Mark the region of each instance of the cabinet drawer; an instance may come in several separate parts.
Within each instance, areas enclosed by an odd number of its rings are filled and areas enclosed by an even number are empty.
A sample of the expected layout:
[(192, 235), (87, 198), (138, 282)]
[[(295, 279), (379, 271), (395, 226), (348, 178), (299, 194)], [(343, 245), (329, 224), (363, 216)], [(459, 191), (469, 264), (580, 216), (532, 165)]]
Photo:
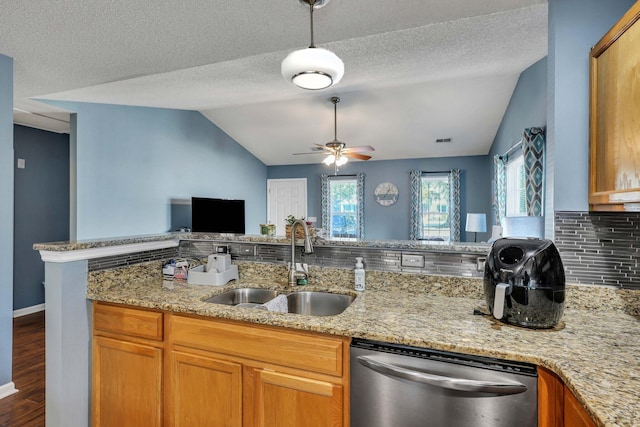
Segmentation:
[(172, 315), (169, 322), (171, 330), (170, 335), (174, 344), (192, 347), (245, 358), (336, 376), (343, 376), (343, 361), (346, 338), (321, 336), (275, 328), (234, 323)]
[(113, 306), (96, 303), (94, 306), (94, 328), (95, 330), (161, 341), (163, 338), (163, 314), (159, 312), (150, 311), (119, 306)]

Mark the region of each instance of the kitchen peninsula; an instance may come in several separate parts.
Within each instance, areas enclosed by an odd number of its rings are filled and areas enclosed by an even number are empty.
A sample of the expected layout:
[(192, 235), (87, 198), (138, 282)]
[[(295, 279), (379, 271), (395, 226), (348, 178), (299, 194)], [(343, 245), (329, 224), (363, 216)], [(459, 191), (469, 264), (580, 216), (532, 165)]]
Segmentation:
[[(149, 252), (160, 252), (165, 257), (186, 242), (190, 244), (242, 244), (238, 250), (248, 252), (245, 245), (286, 245), (286, 240), (249, 237), (233, 240), (181, 234), (170, 234), (119, 240), (35, 245), (46, 264), (47, 338), (47, 425), (89, 425), (89, 342), (91, 338), (92, 301), (150, 310), (170, 316), (183, 314), (200, 318), (223, 319), (231, 321), (348, 338), (354, 337), (533, 363), (557, 374), (584, 407), (598, 426), (634, 425), (636, 414), (640, 412), (640, 383), (638, 376), (640, 369), (640, 294), (636, 291), (620, 291), (604, 287), (568, 286), (567, 309), (559, 327), (552, 330), (532, 330), (501, 324), (487, 316), (474, 314), (474, 309), (484, 310), (481, 276), (415, 274), (407, 271), (367, 270), (367, 287), (343, 313), (336, 316), (317, 317), (233, 307), (203, 302), (207, 298), (233, 287), (283, 287), (287, 272), (284, 263), (244, 261), (240, 255), (234, 262), (239, 266), (240, 279), (222, 287), (202, 286), (164, 286), (158, 258), (150, 261)], [(345, 268), (311, 266), (308, 289), (356, 294), (352, 291), (352, 271)], [(486, 246), (440, 246), (398, 242), (386, 245), (398, 250), (423, 254), (446, 253), (450, 256), (464, 256), (474, 260), (486, 252)], [(316, 248), (360, 250), (367, 251), (382, 247), (382, 242), (317, 242)], [(128, 257), (134, 261), (117, 268), (96, 268), (115, 257)]]

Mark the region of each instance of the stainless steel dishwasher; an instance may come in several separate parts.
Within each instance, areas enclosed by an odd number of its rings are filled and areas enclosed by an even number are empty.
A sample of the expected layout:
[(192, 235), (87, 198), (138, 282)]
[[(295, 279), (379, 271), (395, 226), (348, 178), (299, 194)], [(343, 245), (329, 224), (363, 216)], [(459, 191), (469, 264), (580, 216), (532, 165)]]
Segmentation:
[(537, 371), (534, 365), (482, 357), (471, 356), (364, 340), (354, 339), (351, 346), (351, 427), (358, 427), (468, 427), (520, 427), (537, 426)]

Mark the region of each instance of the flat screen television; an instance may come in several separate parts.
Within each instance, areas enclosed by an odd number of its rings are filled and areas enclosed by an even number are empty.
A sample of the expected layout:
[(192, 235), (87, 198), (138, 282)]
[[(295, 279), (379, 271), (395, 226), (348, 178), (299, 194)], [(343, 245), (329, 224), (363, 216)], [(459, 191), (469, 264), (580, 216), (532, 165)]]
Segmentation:
[(229, 233), (238, 234), (245, 234), (245, 200), (237, 200), (193, 197), (192, 198), (192, 231), (197, 232)]

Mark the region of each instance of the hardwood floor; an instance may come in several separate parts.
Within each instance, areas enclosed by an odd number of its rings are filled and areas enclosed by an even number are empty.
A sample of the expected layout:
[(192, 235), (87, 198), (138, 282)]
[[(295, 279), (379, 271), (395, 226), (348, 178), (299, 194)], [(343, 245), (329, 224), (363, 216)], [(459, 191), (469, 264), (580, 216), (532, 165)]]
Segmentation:
[(0, 427), (45, 427), (45, 328), (44, 311), (14, 319), (13, 332), (13, 381), (19, 392), (0, 400)]

